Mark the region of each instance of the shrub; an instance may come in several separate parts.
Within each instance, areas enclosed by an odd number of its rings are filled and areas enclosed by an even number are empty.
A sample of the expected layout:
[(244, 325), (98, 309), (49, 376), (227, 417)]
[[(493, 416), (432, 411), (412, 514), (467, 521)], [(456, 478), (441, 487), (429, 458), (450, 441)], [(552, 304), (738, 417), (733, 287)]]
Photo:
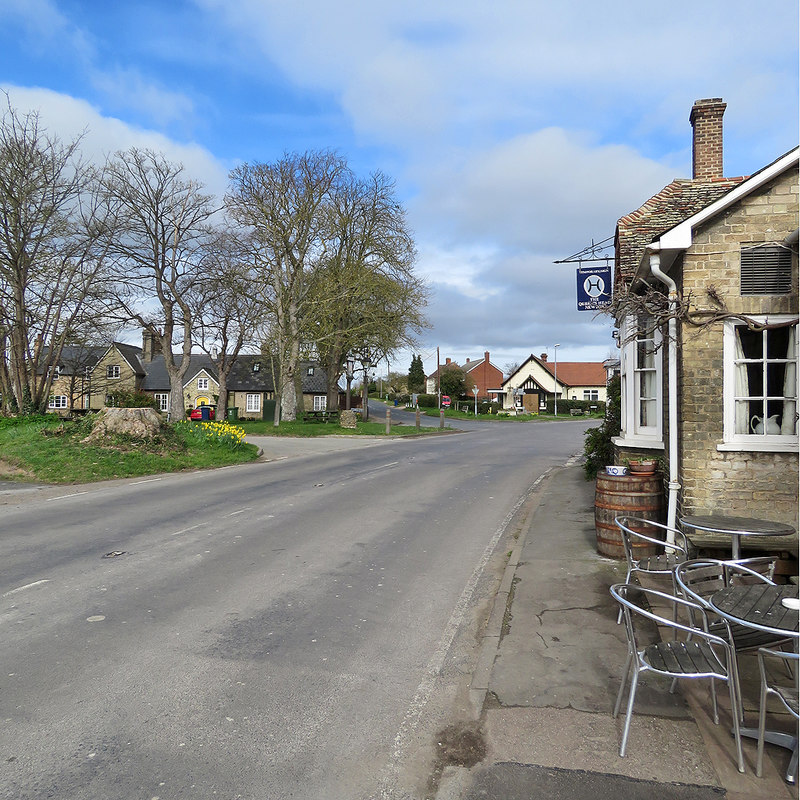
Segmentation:
[(612, 464), (614, 460), (614, 447), (611, 438), (619, 435), (621, 428), (620, 377), (616, 374), (609, 383), (607, 393), (608, 398), (605, 411), (605, 419), (599, 427), (586, 430), (584, 452), (586, 459), (584, 466), (585, 475), (587, 480), (593, 480), (597, 474), (605, 465)]
[(114, 392), (113, 396), (114, 400), (114, 406), (120, 408), (153, 408), (158, 410), (156, 405), (154, 396), (140, 391), (132, 390), (120, 390)]
[(438, 407), (438, 396), (435, 394), (419, 394), (418, 397), (418, 406), (426, 408), (434, 408)]

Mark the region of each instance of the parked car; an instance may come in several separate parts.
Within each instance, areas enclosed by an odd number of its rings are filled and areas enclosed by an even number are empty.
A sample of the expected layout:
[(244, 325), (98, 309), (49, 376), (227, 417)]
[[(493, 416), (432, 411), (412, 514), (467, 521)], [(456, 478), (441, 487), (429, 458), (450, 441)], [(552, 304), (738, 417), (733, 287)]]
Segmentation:
[(215, 407), (210, 405), (204, 405), (193, 409), (190, 413), (190, 420), (215, 420)]

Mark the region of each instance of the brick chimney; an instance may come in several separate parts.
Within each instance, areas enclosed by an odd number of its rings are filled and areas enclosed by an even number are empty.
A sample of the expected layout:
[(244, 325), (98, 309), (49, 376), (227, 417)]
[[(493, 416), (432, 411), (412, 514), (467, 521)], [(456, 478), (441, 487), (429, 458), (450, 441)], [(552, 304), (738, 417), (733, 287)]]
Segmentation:
[(489, 358), (490, 354), (489, 351), (485, 351), (484, 356), (484, 361), (485, 363), (489, 363)]
[(540, 357), (543, 362), (546, 362), (547, 360), (547, 355), (546, 353), (542, 353)]
[(160, 341), (154, 337), (152, 333), (146, 329), (143, 329), (142, 336), (142, 361), (148, 363), (152, 361), (154, 355), (161, 353), (161, 348)]
[(692, 108), (689, 119), (693, 127), (693, 172), (692, 176), (694, 180), (710, 180), (724, 177), (723, 166), (723, 131), (722, 118), (727, 105), (720, 98), (697, 99)]
[(450, 364), (451, 362), (451, 358), (447, 357), (446, 359), (445, 366)]

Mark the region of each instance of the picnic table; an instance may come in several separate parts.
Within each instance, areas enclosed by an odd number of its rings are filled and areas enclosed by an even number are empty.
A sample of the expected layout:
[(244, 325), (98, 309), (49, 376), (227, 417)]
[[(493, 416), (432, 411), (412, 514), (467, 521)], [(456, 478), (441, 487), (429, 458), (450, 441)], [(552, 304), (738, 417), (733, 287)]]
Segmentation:
[(319, 422), (323, 423), (334, 422), (339, 422), (339, 410), (319, 410), (317, 411), (307, 411), (303, 413), (303, 422)]

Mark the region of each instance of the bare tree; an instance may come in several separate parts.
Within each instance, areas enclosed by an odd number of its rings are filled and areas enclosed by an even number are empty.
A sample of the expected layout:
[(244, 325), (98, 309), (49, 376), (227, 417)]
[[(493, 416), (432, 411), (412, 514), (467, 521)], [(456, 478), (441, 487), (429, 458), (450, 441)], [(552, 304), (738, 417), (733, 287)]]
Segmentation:
[(313, 151), (302, 154), (287, 154), (272, 164), (244, 164), (231, 172), (231, 186), (225, 201), (233, 218), (250, 232), (255, 269), (267, 308), (274, 316), (274, 354), (278, 362), (277, 389), (283, 419), (295, 420), (301, 400), (299, 364), (301, 356), (303, 323), (308, 311), (310, 274), (323, 258), (326, 247), (326, 216), (323, 212), (335, 182), (346, 166), (340, 157), (328, 151)]
[(53, 375), (53, 367), (57, 365), (64, 345), (78, 326), (88, 300), (98, 288), (104, 262), (98, 236), (105, 224), (97, 203), (96, 174), (81, 161), (78, 151), (80, 138), (64, 143), (44, 131), (37, 113), (20, 114), (8, 104), (0, 122), (0, 391), (3, 411), (46, 411)]
[(349, 170), (342, 174), (333, 189), (328, 207), (329, 243), (326, 254), (312, 280), (311, 309), (305, 336), (314, 343), (327, 375), (328, 404), (335, 403), (338, 396), (338, 382), (349, 354), (373, 361), (384, 358), (396, 349), (414, 344), (414, 335), (427, 326), (423, 311), (427, 302), (427, 288), (413, 273), (415, 254), (413, 238), (407, 226), (404, 210), (396, 198), (394, 182), (381, 172), (375, 172), (366, 180), (357, 179)]
[(239, 355), (245, 347), (258, 344), (267, 313), (260, 293), (254, 292), (253, 265), (249, 257), (252, 249), (230, 229), (220, 230), (211, 248), (203, 282), (197, 295), (198, 305), (195, 317), (197, 321), (198, 343), (203, 350), (211, 355), (216, 367), (219, 385), (218, 409), (227, 409), (228, 379)]
[[(194, 312), (196, 304), (194, 300), (213, 237), (210, 220), (215, 211), (211, 197), (203, 193), (201, 184), (185, 176), (183, 165), (169, 162), (163, 155), (150, 150), (131, 149), (117, 154), (108, 164), (103, 181), (106, 200), (118, 223), (109, 245), (115, 259), (114, 268), (117, 285), (114, 301), (125, 319), (136, 322), (151, 334), (159, 345), (170, 381), (170, 419), (177, 420), (184, 417), (183, 379), (188, 367), (193, 341)], [(174, 344), (181, 344), (181, 355), (177, 359), (172, 349)]]

